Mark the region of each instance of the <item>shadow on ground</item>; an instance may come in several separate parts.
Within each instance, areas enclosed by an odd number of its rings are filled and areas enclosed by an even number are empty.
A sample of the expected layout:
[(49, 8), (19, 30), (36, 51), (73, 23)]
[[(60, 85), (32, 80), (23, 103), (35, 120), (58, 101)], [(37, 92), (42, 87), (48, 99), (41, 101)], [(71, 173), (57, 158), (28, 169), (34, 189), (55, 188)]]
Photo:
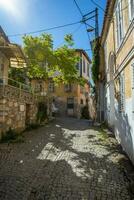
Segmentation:
[(127, 158), (116, 148), (117, 143), (110, 142), (108, 144), (99, 139), (98, 135), (99, 133), (96, 129), (89, 127), (89, 121), (72, 119), (56, 119), (55, 124), (51, 123), (45, 127), (39, 129), (25, 134), (26, 136), (26, 142), (21, 144), (14, 144), (8, 145), (4, 144), (0, 145), (0, 199), (3, 200), (47, 200), (52, 199), (86, 200), (95, 199), (93, 200), (118, 199), (126, 200), (132, 198), (128, 190), (129, 182), (122, 169), (120, 166), (120, 161)]

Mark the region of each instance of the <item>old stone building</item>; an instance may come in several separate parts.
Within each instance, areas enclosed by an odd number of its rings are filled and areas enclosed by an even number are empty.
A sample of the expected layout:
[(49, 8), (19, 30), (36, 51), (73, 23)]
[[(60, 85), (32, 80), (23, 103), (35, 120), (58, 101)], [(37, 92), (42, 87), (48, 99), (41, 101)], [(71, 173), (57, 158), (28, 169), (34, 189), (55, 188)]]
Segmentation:
[(104, 119), (113, 130), (115, 134), (117, 139), (132, 161), (134, 162), (134, 0), (108, 0), (107, 5), (101, 37), (101, 44), (102, 52), (101, 56), (103, 57), (100, 68), (100, 77), (104, 77), (100, 82), (101, 86), (99, 92), (101, 100), (100, 104), (99, 111), (104, 113)]
[(57, 85), (50, 79), (49, 81), (39, 80), (32, 80), (32, 87), (36, 93), (38, 93), (42, 95), (47, 95), (55, 100), (56, 107), (58, 108), (60, 117), (61, 116), (72, 116), (80, 118), (81, 116), (81, 109), (89, 103), (89, 99), (90, 87), (89, 80), (91, 80), (91, 62), (87, 54), (84, 50), (80, 49), (76, 49), (76, 53), (80, 58), (80, 60), (76, 67), (77, 67), (79, 76), (84, 78), (86, 80), (86, 84), (84, 86), (80, 86), (80, 85), (76, 83), (66, 84), (60, 83)]
[(33, 93), (29, 85), (24, 84), (15, 80), (10, 79), (8, 75), (9, 75), (9, 68), (12, 67), (18, 67), (18, 68), (27, 66), (26, 65), (26, 60), (24, 55), (21, 49), (21, 47), (16, 44), (12, 44), (8, 39), (2, 28), (0, 26), (0, 137), (1, 139), (1, 134), (4, 133), (9, 130), (9, 128), (19, 131), (21, 131), (25, 129), (27, 124), (35, 123), (36, 121), (36, 116), (38, 109), (38, 103), (44, 101), (42, 102), (46, 103), (47, 99), (38, 95)]

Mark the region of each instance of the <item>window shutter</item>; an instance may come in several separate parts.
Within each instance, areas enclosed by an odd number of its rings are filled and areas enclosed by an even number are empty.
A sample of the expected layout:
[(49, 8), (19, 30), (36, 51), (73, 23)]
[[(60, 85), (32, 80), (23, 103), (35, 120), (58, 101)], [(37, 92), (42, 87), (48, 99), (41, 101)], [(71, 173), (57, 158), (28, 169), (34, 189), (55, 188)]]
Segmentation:
[(119, 0), (118, 1), (116, 9), (116, 29), (117, 35), (116, 33), (117, 37), (117, 48), (118, 48), (123, 38), (123, 19), (122, 6), (122, 2), (123, 1)]
[(120, 75), (119, 82), (119, 112), (123, 112), (125, 108), (125, 88), (124, 79), (124, 75)]
[(83, 57), (83, 73), (85, 73), (85, 61)]
[(118, 7), (116, 10), (116, 34), (117, 44), (117, 48), (119, 45), (119, 40), (118, 35), (119, 37), (118, 28)]
[(124, 75), (122, 75), (121, 78), (121, 107), (122, 111), (124, 111), (125, 105), (125, 94), (124, 81)]
[(132, 68), (132, 108), (133, 120), (134, 118), (134, 63), (133, 61)]
[(119, 6), (120, 20), (120, 43), (122, 41), (124, 32), (123, 27), (123, 12), (122, 5), (122, 1), (120, 1)]
[(129, 18), (131, 22), (134, 16), (134, 0), (128, 0), (129, 4)]
[(134, 62), (132, 65), (132, 88), (134, 91)]

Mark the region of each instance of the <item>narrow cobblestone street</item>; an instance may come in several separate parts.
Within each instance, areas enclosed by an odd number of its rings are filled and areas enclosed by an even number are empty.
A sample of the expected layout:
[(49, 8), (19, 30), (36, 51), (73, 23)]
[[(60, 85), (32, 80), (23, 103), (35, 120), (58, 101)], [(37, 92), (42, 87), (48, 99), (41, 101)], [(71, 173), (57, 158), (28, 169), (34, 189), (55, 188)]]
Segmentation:
[(131, 199), (128, 192), (128, 181), (120, 167), (118, 162), (124, 155), (120, 154), (116, 144), (108, 143), (104, 142), (100, 139), (98, 131), (89, 126), (89, 122), (85, 120), (69, 119), (58, 119), (53, 123), (49, 124), (37, 130), (25, 133), (25, 142), (17, 144), (0, 144), (0, 200), (68, 200), (127, 200)]

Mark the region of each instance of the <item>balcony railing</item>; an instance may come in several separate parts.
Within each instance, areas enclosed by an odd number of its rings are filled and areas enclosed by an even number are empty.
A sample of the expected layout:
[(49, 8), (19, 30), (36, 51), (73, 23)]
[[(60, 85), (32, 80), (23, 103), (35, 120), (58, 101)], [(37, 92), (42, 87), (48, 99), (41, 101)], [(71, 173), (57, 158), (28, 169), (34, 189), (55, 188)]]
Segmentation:
[(3, 77), (5, 78), (0, 78), (0, 97), (5, 98), (11, 98), (20, 99), (18, 100), (23, 101), (27, 103), (32, 103), (34, 101), (41, 101), (43, 98), (44, 97), (40, 95), (35, 93), (31, 86), (30, 85), (24, 84), (22, 83), (9, 78)]

